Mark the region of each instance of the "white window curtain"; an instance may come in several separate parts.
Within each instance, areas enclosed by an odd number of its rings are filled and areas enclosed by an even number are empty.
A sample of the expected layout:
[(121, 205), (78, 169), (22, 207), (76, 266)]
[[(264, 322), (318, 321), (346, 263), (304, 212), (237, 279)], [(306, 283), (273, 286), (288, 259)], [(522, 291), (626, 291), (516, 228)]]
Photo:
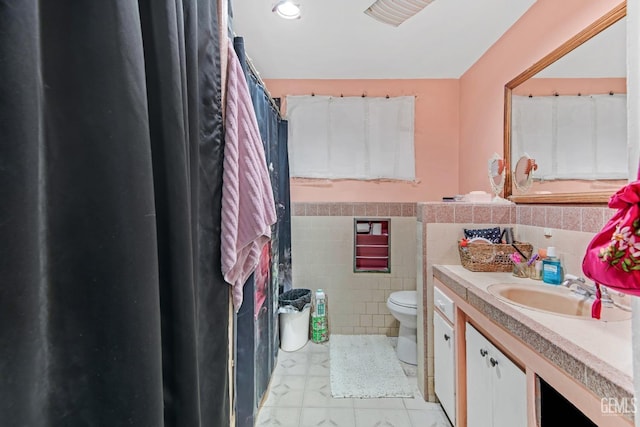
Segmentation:
[(582, 179), (587, 180), (610, 179), (627, 179), (627, 139), (626, 94), (608, 95), (556, 96), (512, 96), (512, 145), (516, 159), (525, 153), (535, 159), (538, 166), (535, 177), (542, 180), (559, 179)]
[(290, 172), (292, 177), (335, 179), (356, 179), (365, 180), (378, 179), (415, 180), (414, 131), (414, 96), (384, 98), (372, 97), (335, 97), (314, 95), (316, 96), (287, 96), (287, 117), (289, 124), (288, 144), (289, 148)]

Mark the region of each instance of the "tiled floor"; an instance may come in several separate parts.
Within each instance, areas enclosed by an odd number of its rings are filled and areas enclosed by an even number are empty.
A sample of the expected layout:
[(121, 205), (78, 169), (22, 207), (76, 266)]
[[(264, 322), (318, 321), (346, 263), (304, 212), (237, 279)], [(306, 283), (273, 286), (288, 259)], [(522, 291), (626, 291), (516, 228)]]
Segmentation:
[(269, 391), (263, 406), (259, 412), (256, 425), (262, 427), (302, 427), (313, 426), (348, 427), (451, 427), (439, 404), (424, 402), (417, 385), (415, 366), (402, 364), (414, 388), (414, 398), (350, 399), (336, 399), (331, 397), (329, 378), (329, 343), (317, 344), (309, 342), (299, 351), (287, 353), (281, 350), (278, 357), (277, 366), (272, 377)]

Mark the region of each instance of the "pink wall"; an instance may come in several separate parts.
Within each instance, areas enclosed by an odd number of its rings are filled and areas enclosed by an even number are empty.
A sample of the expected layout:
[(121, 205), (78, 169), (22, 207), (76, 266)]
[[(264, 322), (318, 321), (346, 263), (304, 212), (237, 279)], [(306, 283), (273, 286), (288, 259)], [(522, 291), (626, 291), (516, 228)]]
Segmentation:
[(320, 95), (345, 96), (360, 96), (364, 93), (368, 96), (398, 96), (415, 95), (415, 127), (416, 183), (403, 182), (339, 180), (335, 181), (311, 179), (292, 179), (291, 200), (295, 202), (324, 202), (328, 201), (341, 202), (408, 202), (441, 200), (442, 197), (458, 194), (458, 136), (459, 122), (458, 118), (459, 80), (453, 79), (435, 79), (431, 80), (265, 80), (268, 89), (273, 97), (284, 97), (288, 95), (307, 95), (313, 93)]
[(494, 152), (503, 153), (504, 85), (575, 34), (620, 3), (620, 0), (538, 0), (523, 17), (510, 28), (460, 79), (460, 101), (459, 192), (464, 193), (477, 189), (489, 190), (487, 175), (487, 160)]

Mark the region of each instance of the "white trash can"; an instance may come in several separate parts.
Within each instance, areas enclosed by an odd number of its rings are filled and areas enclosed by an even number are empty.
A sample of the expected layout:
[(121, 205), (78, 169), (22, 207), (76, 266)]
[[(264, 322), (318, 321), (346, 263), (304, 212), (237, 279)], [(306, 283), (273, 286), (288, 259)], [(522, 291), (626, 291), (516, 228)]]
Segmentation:
[(303, 347), (307, 342), (309, 338), (310, 310), (310, 306), (308, 303), (305, 308), (301, 311), (280, 312), (279, 316), (280, 334), (280, 348), (283, 350), (288, 352), (295, 351)]

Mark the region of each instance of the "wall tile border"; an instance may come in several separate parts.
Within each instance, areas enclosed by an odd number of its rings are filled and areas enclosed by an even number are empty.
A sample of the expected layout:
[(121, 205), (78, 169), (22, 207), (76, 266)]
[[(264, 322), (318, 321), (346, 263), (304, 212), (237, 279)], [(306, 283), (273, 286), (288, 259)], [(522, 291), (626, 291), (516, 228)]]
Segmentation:
[(516, 205), (509, 205), (477, 204), (453, 202), (422, 202), (417, 204), (417, 220), (425, 224), (432, 223), (467, 223), (490, 224), (512, 224), (516, 223)]
[(516, 205), (504, 205), (434, 202), (292, 202), (291, 211), (293, 216), (347, 216), (416, 217), (421, 223), (468, 223), (491, 224), (514, 224), (553, 228), (573, 231), (598, 232), (613, 214), (616, 210), (600, 206)]
[(535, 206), (519, 205), (516, 209), (517, 224), (552, 228), (573, 231), (590, 232), (594, 233), (599, 231), (614, 214), (616, 211), (607, 207), (595, 206), (565, 206), (561, 207), (556, 205), (539, 205)]
[(293, 216), (350, 216), (412, 217), (416, 217), (416, 203), (412, 202), (291, 202), (291, 211)]

